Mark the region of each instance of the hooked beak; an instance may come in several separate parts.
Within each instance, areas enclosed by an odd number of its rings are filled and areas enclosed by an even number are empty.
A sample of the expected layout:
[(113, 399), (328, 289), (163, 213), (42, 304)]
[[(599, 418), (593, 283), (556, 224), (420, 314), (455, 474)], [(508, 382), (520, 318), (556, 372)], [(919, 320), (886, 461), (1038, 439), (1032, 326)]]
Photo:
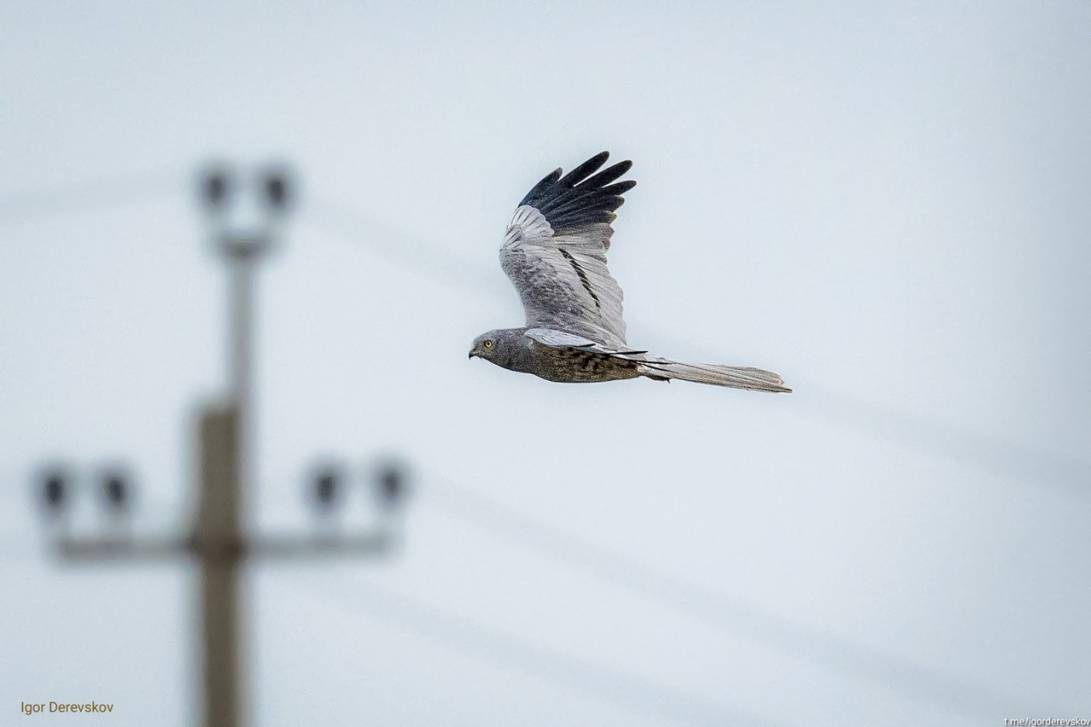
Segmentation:
[(477, 355), (475, 351), (476, 350), (471, 350), (468, 355), (468, 360), (473, 358)]

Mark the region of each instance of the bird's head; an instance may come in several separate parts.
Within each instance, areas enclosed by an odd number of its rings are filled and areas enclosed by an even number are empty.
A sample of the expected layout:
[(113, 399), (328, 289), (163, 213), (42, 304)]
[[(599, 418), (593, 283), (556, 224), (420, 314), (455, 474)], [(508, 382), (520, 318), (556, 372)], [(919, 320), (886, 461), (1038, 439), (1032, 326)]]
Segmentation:
[(503, 367), (508, 367), (512, 356), (513, 336), (513, 330), (491, 330), (478, 336), (474, 340), (468, 356), (471, 359), (475, 357), (481, 358)]

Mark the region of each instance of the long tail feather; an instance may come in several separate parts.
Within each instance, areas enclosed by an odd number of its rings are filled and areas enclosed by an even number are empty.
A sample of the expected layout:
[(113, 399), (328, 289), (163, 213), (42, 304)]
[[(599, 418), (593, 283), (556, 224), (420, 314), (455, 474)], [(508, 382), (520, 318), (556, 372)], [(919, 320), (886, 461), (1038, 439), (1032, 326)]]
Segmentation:
[(655, 379), (678, 380), (750, 390), (790, 393), (791, 389), (785, 386), (781, 377), (775, 373), (752, 367), (736, 367), (708, 364), (690, 364), (666, 361), (650, 361), (642, 363), (638, 370), (642, 375)]

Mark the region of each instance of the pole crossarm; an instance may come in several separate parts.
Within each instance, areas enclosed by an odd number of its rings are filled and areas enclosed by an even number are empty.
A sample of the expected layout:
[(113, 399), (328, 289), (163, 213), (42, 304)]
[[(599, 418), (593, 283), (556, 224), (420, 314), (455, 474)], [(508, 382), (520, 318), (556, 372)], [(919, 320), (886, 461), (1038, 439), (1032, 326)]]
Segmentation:
[(61, 535), (51, 544), (54, 550), (62, 559), (72, 561), (155, 561), (174, 558), (184, 555), (192, 549), (192, 538), (184, 535), (145, 536), (138, 537), (118, 536), (85, 537), (79, 536)]
[(398, 539), (388, 531), (336, 535), (318, 534), (309, 536), (292, 534), (268, 534), (257, 537), (244, 544), (244, 555), (256, 559), (301, 560), (311, 558), (341, 556), (345, 557), (376, 556), (388, 555), (398, 547)]
[(309, 558), (379, 556), (389, 555), (399, 546), (398, 538), (387, 530), (371, 532), (332, 534), (266, 533), (237, 537), (201, 538), (193, 535), (131, 536), (58, 536), (50, 546), (60, 558), (67, 561), (132, 562), (165, 560), (193, 555), (215, 561), (242, 560), (304, 560)]

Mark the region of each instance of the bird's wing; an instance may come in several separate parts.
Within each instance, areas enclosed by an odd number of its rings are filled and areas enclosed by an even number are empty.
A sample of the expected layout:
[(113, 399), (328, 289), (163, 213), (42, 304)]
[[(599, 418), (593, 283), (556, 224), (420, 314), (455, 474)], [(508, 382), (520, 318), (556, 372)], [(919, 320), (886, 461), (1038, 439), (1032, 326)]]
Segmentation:
[(607, 269), (606, 252), (609, 248), (615, 211), (623, 202), (622, 195), (636, 185), (635, 181), (615, 182), (631, 168), (631, 162), (624, 161), (599, 171), (608, 158), (608, 152), (601, 152), (562, 177), (562, 169), (557, 169), (535, 185), (518, 206), (508, 227), (500, 253), (501, 266), (512, 282), (523, 302), (528, 326), (569, 331), (610, 347), (625, 347), (625, 333), (622, 308), (623, 292)]

